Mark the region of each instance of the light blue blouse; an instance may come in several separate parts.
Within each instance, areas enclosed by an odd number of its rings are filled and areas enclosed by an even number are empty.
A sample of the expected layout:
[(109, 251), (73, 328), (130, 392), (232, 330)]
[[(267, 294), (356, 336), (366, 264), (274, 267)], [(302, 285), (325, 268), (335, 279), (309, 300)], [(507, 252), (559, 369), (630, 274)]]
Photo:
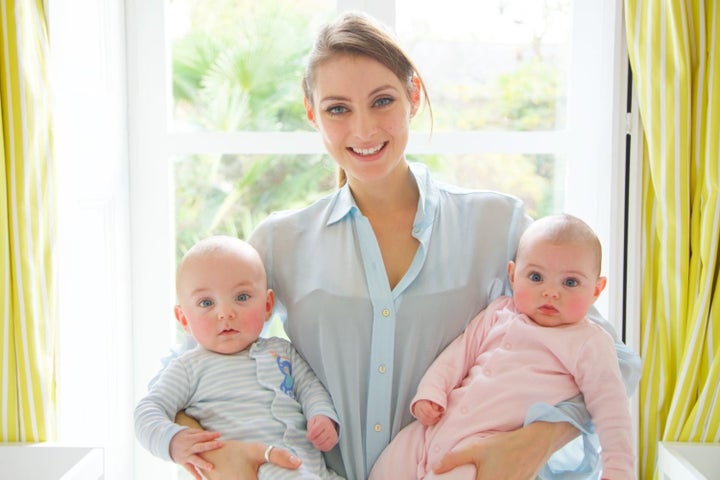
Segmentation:
[[(435, 358), (493, 298), (510, 292), (507, 282), (507, 261), (513, 258), (519, 236), (531, 221), (518, 198), (494, 192), (472, 191), (435, 182), (424, 165), (412, 163), (410, 168), (421, 193), (412, 232), (420, 245), (409, 270), (394, 289), (390, 289), (377, 241), (367, 218), (359, 210), (347, 185), (334, 193), (299, 211), (274, 213), (258, 227), (249, 240), (262, 255), (268, 272), (269, 286), (275, 290), (277, 301), (276, 311), (282, 315), (289, 338), (330, 392), (340, 419), (340, 444), (325, 457), (329, 466), (350, 479), (364, 480), (383, 448), (398, 431), (412, 420), (408, 407), (423, 374)], [(570, 408), (552, 409), (554, 420), (565, 419), (583, 427), (590, 417), (578, 400)], [(633, 389), (639, 374), (639, 362), (634, 352), (619, 357), (627, 382)]]

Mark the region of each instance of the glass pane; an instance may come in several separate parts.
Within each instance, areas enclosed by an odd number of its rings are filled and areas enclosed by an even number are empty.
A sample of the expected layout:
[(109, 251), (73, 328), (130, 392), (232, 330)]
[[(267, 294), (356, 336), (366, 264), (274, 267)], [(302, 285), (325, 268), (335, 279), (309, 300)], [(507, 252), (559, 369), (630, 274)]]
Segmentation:
[[(441, 2), (432, 0), (397, 0), (397, 34), (402, 44), (416, 63), (427, 85), (432, 102), (435, 131), (510, 130), (530, 131), (562, 129), (566, 122), (567, 85), (566, 79), (571, 49), (572, 0), (541, 1), (533, 0), (445, 0)], [(416, 121), (415, 128), (427, 128)]]
[(176, 228), (176, 253), (178, 260), (187, 249), (198, 240), (212, 234), (225, 234), (247, 238), (257, 223), (274, 211), (305, 206), (321, 196), (335, 189), (337, 175), (335, 165), (327, 156), (319, 155), (227, 155), (210, 154), (179, 157), (174, 160)]
[(302, 63), (319, 25), (332, 17), (335, 11), (335, 0), (171, 0), (169, 4), (168, 20), (172, 60), (172, 129), (177, 132), (198, 131), (294, 131), (312, 129), (304, 117), (301, 85)]
[(436, 156), (432, 155), (414, 156), (411, 160), (419, 161), (427, 164), (434, 173), (434, 177), (445, 182), (468, 188), (510, 193), (522, 199), (529, 215), (535, 218), (555, 212), (563, 203), (562, 185), (558, 185), (555, 179), (562, 178), (561, 166), (563, 161), (555, 155), (540, 155), (488, 154), (484, 155), (475, 154), (471, 155), (448, 155)]

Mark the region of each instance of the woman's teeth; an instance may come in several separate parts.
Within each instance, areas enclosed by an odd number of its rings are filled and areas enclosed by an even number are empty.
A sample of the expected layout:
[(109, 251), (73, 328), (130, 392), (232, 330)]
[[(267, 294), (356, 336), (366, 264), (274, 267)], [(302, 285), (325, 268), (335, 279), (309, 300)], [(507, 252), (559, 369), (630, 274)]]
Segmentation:
[(365, 149), (352, 147), (352, 151), (357, 154), (365, 156), (374, 154), (381, 150), (383, 148), (384, 144), (385, 143), (381, 144), (380, 144), (375, 147)]

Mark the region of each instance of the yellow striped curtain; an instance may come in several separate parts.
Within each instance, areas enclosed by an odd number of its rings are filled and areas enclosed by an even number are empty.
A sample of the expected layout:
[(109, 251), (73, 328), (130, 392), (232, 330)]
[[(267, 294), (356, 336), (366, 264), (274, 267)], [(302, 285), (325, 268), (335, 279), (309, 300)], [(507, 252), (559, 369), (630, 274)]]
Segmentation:
[(0, 442), (33, 442), (54, 439), (55, 366), (54, 361), (54, 324), (56, 317), (53, 249), (55, 237), (54, 228), (54, 194), (50, 116), (50, 99), (47, 67), (48, 55), (48, 37), (42, 0), (0, 0), (0, 97), (1, 119), (0, 152), (2, 163), (0, 169), (0, 332)]
[(644, 362), (640, 390), (640, 478), (654, 478), (657, 441), (720, 442), (720, 292), (718, 255), (720, 235), (720, 198), (718, 194), (718, 167), (720, 163), (720, 13), (717, 0), (625, 0), (625, 10), (629, 56), (638, 93), (640, 111), (645, 137), (643, 172), (643, 287), (641, 303), (641, 354)]

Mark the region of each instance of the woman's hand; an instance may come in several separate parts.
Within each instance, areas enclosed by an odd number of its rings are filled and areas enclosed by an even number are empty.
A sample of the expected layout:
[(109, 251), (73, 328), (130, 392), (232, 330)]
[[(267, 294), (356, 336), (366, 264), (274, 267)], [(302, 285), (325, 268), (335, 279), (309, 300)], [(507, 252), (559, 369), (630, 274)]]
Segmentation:
[[(202, 474), (209, 480), (257, 480), (257, 473), (260, 466), (265, 463), (265, 453), (267, 449), (267, 445), (260, 443), (251, 443), (236, 441), (224, 441), (222, 447), (202, 454), (203, 458), (213, 465), (213, 469), (209, 471), (202, 470)], [(269, 458), (270, 462), (278, 466), (289, 469), (296, 469), (301, 465), (301, 460), (287, 451), (279, 448), (274, 448), (270, 451)]]
[(199, 455), (199, 454), (222, 447), (222, 442), (218, 441), (220, 434), (216, 432), (207, 432), (203, 430), (192, 428), (187, 428), (176, 433), (171, 440), (169, 450), (170, 455), (173, 461), (178, 464), (183, 466), (187, 471), (191, 473), (196, 480), (201, 480), (198, 469), (212, 469), (212, 465)]
[(510, 480), (526, 480), (536, 478), (538, 472), (544, 466), (555, 451), (577, 436), (580, 432), (568, 423), (535, 422), (517, 430), (494, 435), (449, 452), (433, 470), (437, 474), (445, 473), (461, 465), (474, 464), (477, 470), (476, 479), (499, 478)]
[[(266, 463), (265, 454), (268, 446), (261, 443), (249, 443), (237, 441), (223, 441), (221, 447), (196, 454), (200, 457), (199, 461), (183, 464), (184, 468), (197, 480), (203, 480), (201, 475), (210, 480), (257, 480), (257, 472), (261, 464)], [(301, 460), (287, 451), (279, 448), (274, 448), (270, 451), (269, 458), (270, 462), (278, 466), (289, 469), (296, 469), (301, 465)], [(175, 418), (176, 423), (198, 430), (203, 429), (196, 420), (180, 411)], [(217, 438), (219, 434), (203, 432)]]

